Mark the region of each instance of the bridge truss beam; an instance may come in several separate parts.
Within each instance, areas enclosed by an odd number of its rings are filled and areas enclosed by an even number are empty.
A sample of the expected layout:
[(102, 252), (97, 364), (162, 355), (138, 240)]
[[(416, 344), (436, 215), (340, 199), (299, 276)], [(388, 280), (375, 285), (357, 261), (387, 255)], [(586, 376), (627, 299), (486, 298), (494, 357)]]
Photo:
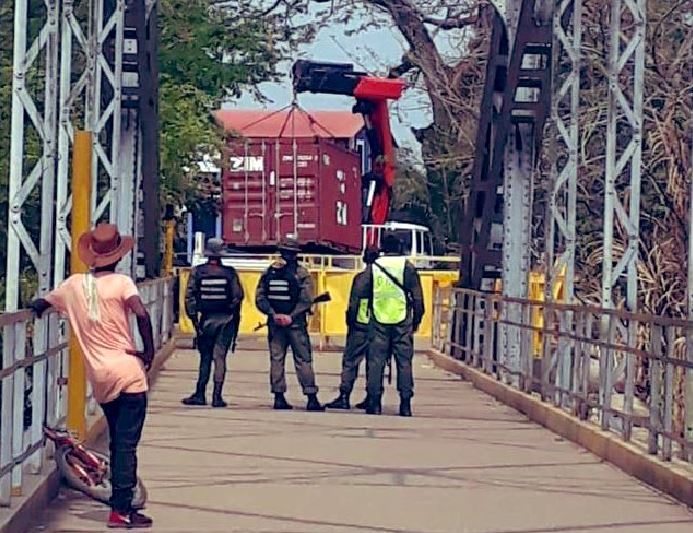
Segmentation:
[[(75, 129), (83, 129), (93, 132), (91, 223), (103, 220), (118, 224), (124, 233), (142, 237), (148, 263), (146, 273), (150, 278), (158, 273), (158, 240), (160, 213), (158, 198), (158, 123), (156, 99), (156, 9), (154, 0), (42, 0), (45, 8), (38, 33), (29, 35), (27, 27), (30, 0), (15, 0), (9, 195), (9, 208), (6, 310), (15, 310), (35, 294), (21, 294), (22, 274), (27, 268), (36, 272), (39, 296), (66, 277), (71, 243), (69, 218), (72, 204), (70, 182), (72, 141)], [(118, 266), (122, 272), (137, 275), (136, 251)], [(39, 228), (29, 228), (26, 223), (29, 210), (39, 222)], [(143, 217), (142, 202), (148, 207)], [(37, 94), (36, 86), (42, 87), (42, 94)]]
[[(602, 287), (601, 303), (606, 309), (615, 307), (614, 290), (625, 276), (625, 308), (631, 312), (638, 312), (638, 287), (639, 231), (643, 126), (643, 101), (646, 43), (646, 0), (612, 0), (609, 31), (610, 43), (607, 68), (609, 85), (606, 139), (603, 254)], [(609, 396), (616, 377), (626, 371), (625, 411), (628, 416), (633, 414), (633, 391), (636, 363), (634, 355), (627, 355), (620, 364), (614, 365), (612, 350), (607, 352), (607, 357), (603, 358), (601, 372), (605, 381), (604, 394)], [(608, 323), (602, 323), (603, 333), (611, 344), (614, 335), (628, 337), (628, 342), (634, 345), (638, 326), (634, 322), (624, 326), (609, 327)], [(623, 228), (625, 248), (619, 258), (614, 251), (614, 236), (618, 228)], [(607, 412), (601, 422), (606, 428), (611, 422)], [(626, 420), (626, 434), (630, 433), (631, 422)]]
[[(553, 8), (553, 24), (552, 69), (553, 91), (551, 102), (551, 120), (549, 157), (551, 165), (546, 187), (547, 201), (545, 213), (545, 301), (553, 301), (556, 282), (562, 282), (564, 302), (574, 303), (575, 294), (574, 287), (576, 248), (577, 181), (578, 173), (580, 132), (579, 128), (582, 13), (582, 0), (555, 0)], [(557, 370), (556, 380), (559, 389), (570, 390), (571, 349), (568, 343), (560, 342), (554, 353), (547, 337), (544, 342), (542, 364), (543, 383), (549, 383), (549, 376)], [(559, 327), (571, 330), (573, 319), (572, 314), (567, 313)], [(559, 404), (564, 400), (557, 394), (554, 400)], [(550, 316), (546, 327), (553, 327)], [(545, 396), (551, 391), (542, 391)]]
[[(28, 20), (29, 0), (15, 0), (14, 26), (10, 167), (8, 199), (9, 207), (7, 241), (6, 310), (13, 311), (19, 307), (23, 257), (27, 258), (37, 275), (39, 292), (45, 292), (50, 287), (51, 281), (50, 277), (53, 240), (53, 202), (57, 154), (56, 131), (59, 25), (58, 0), (44, 0), (45, 16), (41, 22), (38, 34), (28, 35)], [(25, 207), (40, 211), (37, 243), (25, 223), (24, 215)], [(31, 90), (37, 86), (36, 80), (44, 76), (43, 95)], [(33, 141), (37, 141), (39, 154), (29, 153), (28, 145)]]

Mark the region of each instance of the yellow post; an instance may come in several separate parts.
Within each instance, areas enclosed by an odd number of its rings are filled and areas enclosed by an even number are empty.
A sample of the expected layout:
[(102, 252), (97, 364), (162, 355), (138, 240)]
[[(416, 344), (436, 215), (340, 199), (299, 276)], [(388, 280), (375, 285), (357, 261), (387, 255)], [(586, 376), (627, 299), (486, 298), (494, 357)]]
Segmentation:
[(174, 213), (174, 206), (168, 203), (166, 206), (164, 219), (165, 223), (165, 245), (162, 272), (162, 276), (173, 276), (173, 263), (174, 249), (173, 249), (175, 229), (176, 225)]
[[(74, 135), (71, 190), (72, 196), (71, 234), (72, 242), (71, 265), (71, 274), (87, 272), (88, 268), (81, 260), (77, 252), (79, 237), (85, 232), (91, 230), (91, 198), (92, 136), (91, 132), (83, 131), (76, 131)], [(86, 418), (85, 414), (86, 394), (86, 381), (82, 350), (75, 335), (70, 335), (70, 346), (68, 384), (68, 404), (67, 425), (69, 430), (75, 432), (79, 438), (84, 438), (86, 434)]]
[(166, 276), (173, 276), (173, 246), (175, 227), (175, 220), (166, 220), (165, 223), (166, 230), (165, 235), (165, 248), (164, 255), (163, 274)]

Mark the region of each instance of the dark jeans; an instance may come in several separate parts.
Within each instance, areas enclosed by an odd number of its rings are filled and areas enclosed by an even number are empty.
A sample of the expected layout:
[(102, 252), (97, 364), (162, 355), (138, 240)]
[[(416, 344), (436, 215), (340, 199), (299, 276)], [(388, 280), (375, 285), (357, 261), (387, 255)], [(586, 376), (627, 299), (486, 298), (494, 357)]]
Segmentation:
[(112, 492), (111, 507), (115, 511), (124, 513), (130, 512), (134, 489), (137, 483), (137, 462), (136, 449), (140, 440), (145, 418), (147, 399), (146, 393), (121, 393), (119, 397), (112, 401), (101, 405), (108, 423), (110, 442), (110, 463)]

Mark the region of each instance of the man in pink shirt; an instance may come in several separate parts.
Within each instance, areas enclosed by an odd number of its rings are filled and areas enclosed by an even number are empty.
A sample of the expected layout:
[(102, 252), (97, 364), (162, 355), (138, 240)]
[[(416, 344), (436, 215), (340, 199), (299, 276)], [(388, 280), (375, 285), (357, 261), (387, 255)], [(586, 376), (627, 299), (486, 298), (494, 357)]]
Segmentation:
[[(137, 465), (136, 448), (140, 440), (145, 418), (148, 384), (146, 374), (154, 358), (152, 327), (149, 315), (131, 278), (115, 272), (117, 263), (133, 249), (132, 237), (120, 236), (116, 226), (108, 224), (99, 224), (95, 229), (81, 236), (77, 251), (80, 257), (91, 270), (86, 274), (74, 274), (46, 296), (33, 302), (30, 306), (39, 318), (46, 309), (53, 307), (70, 320), (72, 334), (76, 336), (82, 349), (87, 376), (92, 385), (94, 396), (101, 406), (108, 421), (110, 443), (112, 497), (108, 528), (151, 528), (152, 520), (132, 508), (133, 491), (137, 481)], [(137, 353), (129, 323), (129, 313), (135, 314), (144, 349), (142, 353)]]

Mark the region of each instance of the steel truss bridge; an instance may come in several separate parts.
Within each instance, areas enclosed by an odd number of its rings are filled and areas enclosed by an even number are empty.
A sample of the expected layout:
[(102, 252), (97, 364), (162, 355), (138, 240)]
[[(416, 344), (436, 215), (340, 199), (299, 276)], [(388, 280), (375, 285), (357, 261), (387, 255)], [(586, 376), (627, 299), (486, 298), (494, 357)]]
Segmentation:
[[(693, 339), (693, 238), (688, 240), (688, 316), (676, 320), (641, 314), (638, 309), (638, 252), (642, 156), (647, 0), (611, 0), (603, 7), (611, 14), (603, 31), (609, 52), (606, 68), (608, 108), (603, 153), (603, 249), (601, 307), (582, 307), (575, 297), (577, 198), (580, 140), (582, 41), (582, 0), (497, 0), (469, 196), (462, 199), (460, 287), (435, 291), (433, 346), (447, 370), (484, 375), (526, 398), (538, 393), (541, 401), (586, 422), (597, 412), (596, 426), (629, 442), (644, 427), (647, 451), (659, 465), (681, 460), (689, 468), (693, 447), (693, 349), (685, 349)], [(40, 296), (68, 275), (72, 202), (71, 163), (76, 131), (91, 131), (91, 222), (109, 220), (137, 239), (136, 253), (120, 267), (139, 279), (159, 277), (162, 208), (159, 203), (157, 88), (157, 6), (155, 0), (42, 0), (39, 27), (27, 28), (29, 9), (36, 9), (36, 1), (15, 0), (6, 286), (6, 313), (0, 316), (3, 346), (0, 463), (0, 505), (7, 506), (23, 491), (23, 469), (41, 473), (44, 452), (40, 428), (45, 421), (60, 423), (68, 410), (67, 330), (55, 315), (36, 321), (20, 308), (30, 295), (21, 295), (21, 278), (28, 266), (36, 274)], [(544, 292), (541, 299), (530, 291), (531, 220), (535, 213), (534, 190), (539, 182), (545, 187)], [(156, 317), (157, 344), (165, 351), (173, 334), (173, 295), (167, 279), (144, 282), (147, 302)], [(644, 413), (637, 412), (636, 375), (638, 359), (650, 360), (651, 386)], [(678, 498), (693, 503), (693, 474), (677, 478)], [(24, 409), (26, 372), (32, 374), (32, 413), (27, 425)], [(615, 228), (625, 228), (625, 250), (615, 250)], [(614, 287), (624, 285), (624, 309), (615, 309)], [(39, 228), (28, 228), (26, 212), (39, 210)], [(541, 152), (550, 162), (549, 174), (538, 180)], [(681, 433), (675, 434), (673, 418), (678, 411), (682, 421)], [(559, 302), (554, 286), (559, 280), (564, 290)], [(649, 469), (639, 476), (652, 483)], [(594, 362), (597, 378), (589, 377)]]

